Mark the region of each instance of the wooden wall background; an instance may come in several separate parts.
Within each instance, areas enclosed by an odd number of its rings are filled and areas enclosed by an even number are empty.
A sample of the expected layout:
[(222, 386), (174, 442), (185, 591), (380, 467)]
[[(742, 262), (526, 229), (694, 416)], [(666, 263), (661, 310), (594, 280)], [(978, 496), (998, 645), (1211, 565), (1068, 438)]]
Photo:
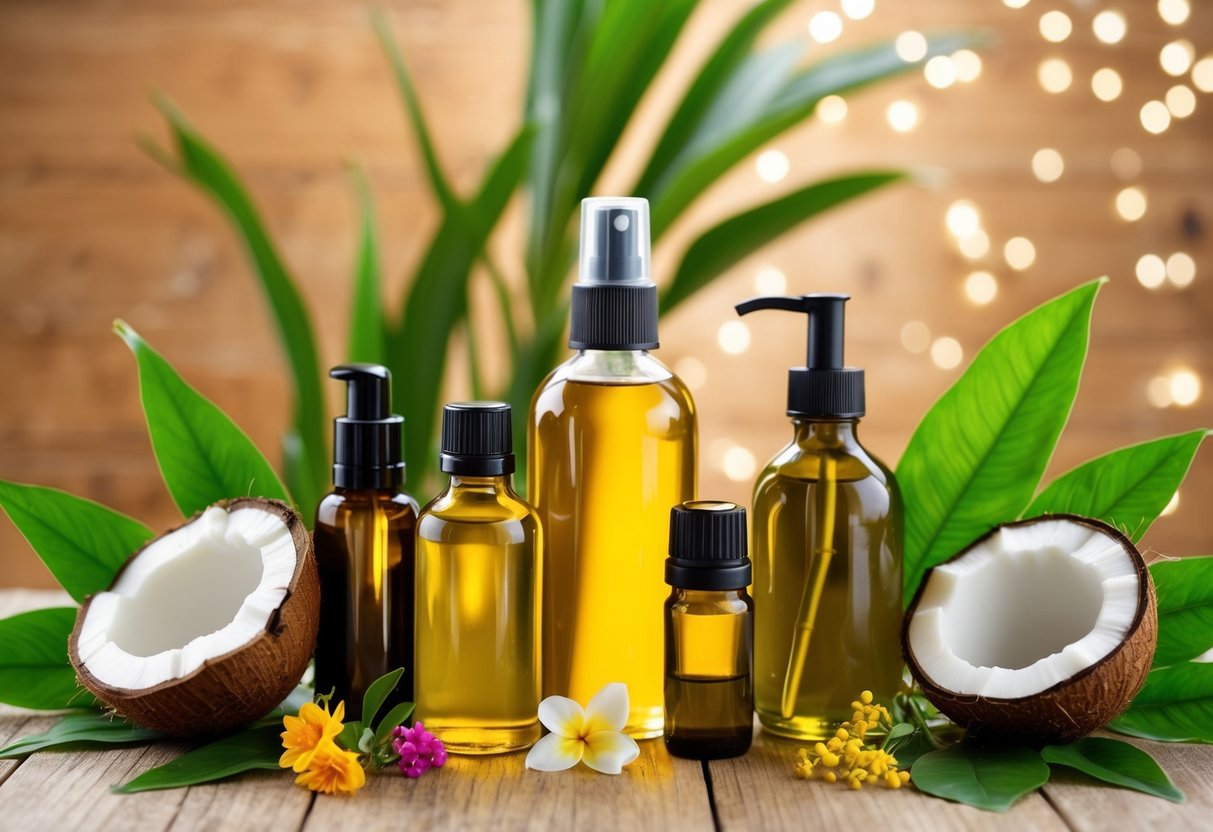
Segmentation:
[[(853, 97), (844, 122), (803, 126), (773, 144), (791, 160), (782, 184), (765, 184), (748, 163), (704, 199), (680, 226), (677, 240), (741, 205), (831, 171), (858, 166), (914, 166), (930, 172), (921, 185), (898, 186), (833, 214), (750, 259), (663, 322), (663, 357), (669, 364), (696, 357), (706, 377), (696, 395), (702, 412), (703, 494), (748, 502), (749, 482), (732, 482), (721, 469), (726, 451), (741, 446), (760, 462), (785, 442), (790, 432), (782, 414), (784, 373), (803, 349), (803, 323), (773, 316), (756, 326), (747, 352), (725, 355), (714, 336), (764, 267), (782, 269), (791, 291), (850, 291), (849, 361), (869, 369), (866, 442), (892, 464), (920, 416), (957, 374), (901, 347), (898, 332), (913, 319), (961, 342), (967, 360), (996, 329), (1047, 298), (1100, 274), (1113, 278), (1098, 302), (1088, 371), (1052, 473), (1125, 443), (1213, 423), (1213, 254), (1206, 229), (1213, 218), (1213, 96), (1200, 94), (1195, 114), (1156, 137), (1142, 130), (1137, 110), (1176, 82), (1158, 67), (1162, 44), (1186, 37), (1201, 56), (1213, 51), (1213, 7), (1198, 2), (1182, 28), (1165, 25), (1150, 2), (1036, 0), (1016, 11), (995, 0), (879, 1), (871, 18), (847, 23), (838, 48), (912, 29), (981, 25), (996, 35), (978, 82), (945, 90), (929, 88), (920, 73)], [(273, 459), (290, 404), (283, 366), (257, 287), (226, 223), (203, 198), (149, 161), (133, 144), (136, 132), (164, 133), (146, 94), (163, 89), (219, 144), (245, 176), (306, 293), (326, 363), (341, 360), (356, 223), (342, 159), (361, 159), (370, 169), (394, 297), (436, 221), (418, 159), (362, 3), (333, 0), (201, 0), (109, 2), (6, 0), (0, 14), (0, 478), (61, 486), (165, 528), (177, 519), (153, 463), (139, 409), (133, 360), (109, 327), (116, 316), (130, 321), (197, 386), (233, 416)], [(528, 4), (520, 0), (395, 0), (389, 8), (424, 97), (443, 158), (457, 182), (468, 187), (512, 131), (520, 110), (529, 34)], [(706, 44), (747, 6), (747, 0), (705, 0), (680, 46), (677, 61), (638, 113), (623, 161), (634, 165)], [(1178, 511), (1159, 522), (1145, 542), (1159, 553), (1213, 552), (1213, 450), (1205, 449), (1183, 489)], [(960, 197), (975, 201), (993, 243), (992, 254), (973, 264), (960, 255), (944, 230), (945, 208)], [(1195, 258), (1198, 276), (1188, 289), (1146, 290), (1133, 276), (1139, 256), (1181, 250)], [(1109, 163), (1122, 146), (1139, 153), (1149, 211), (1132, 225), (1115, 217), (1112, 200), (1124, 183)], [(0, 520), (0, 584), (46, 586), (52, 582), (9, 522)], [(1207, 387), (1191, 407), (1153, 408), (1145, 395), (1150, 378), (1182, 366), (1196, 370)], [(1047, 57), (1063, 57), (1074, 71), (1074, 86), (1058, 96), (1040, 90), (1036, 66)], [(981, 308), (966, 301), (961, 286), (972, 268), (988, 269), (1000, 280), (997, 300)], [(1129, 36), (1114, 47), (1092, 36), (1091, 17), (1105, 6), (1121, 8)], [(1029, 172), (1032, 153), (1044, 146), (1060, 149), (1067, 167), (1059, 182), (1042, 185)], [(1088, 78), (1098, 66), (1116, 67), (1126, 84), (1120, 100), (1102, 104), (1091, 95)], [(1004, 241), (1020, 234), (1036, 243), (1037, 262), (1024, 273), (1011, 272), (999, 254)], [(916, 102), (922, 124), (905, 136), (889, 130), (884, 109), (896, 97)], [(1043, 41), (1038, 17), (1054, 7), (1071, 15), (1075, 33), (1061, 45)], [(836, 3), (797, 3), (772, 36), (802, 34), (811, 15)], [(517, 263), (520, 221), (516, 205), (495, 243), (504, 261)], [(624, 163), (600, 184), (602, 193), (627, 186)], [(450, 394), (467, 390), (457, 357)], [(658, 253), (667, 269), (677, 244)]]

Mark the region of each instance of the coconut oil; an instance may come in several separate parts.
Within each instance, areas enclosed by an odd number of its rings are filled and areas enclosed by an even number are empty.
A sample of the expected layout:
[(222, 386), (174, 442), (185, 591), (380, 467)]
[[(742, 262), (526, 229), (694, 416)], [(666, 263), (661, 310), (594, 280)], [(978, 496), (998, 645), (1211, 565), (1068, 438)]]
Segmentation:
[(509, 439), (510, 407), (501, 403), (461, 403), (444, 409), (442, 469), (451, 474), (449, 487), (424, 508), (418, 521), (416, 587), (417, 718), (438, 735), (452, 753), (484, 754), (524, 749), (539, 739), (540, 647), (541, 531), (535, 512), (512, 488), (513, 457)]

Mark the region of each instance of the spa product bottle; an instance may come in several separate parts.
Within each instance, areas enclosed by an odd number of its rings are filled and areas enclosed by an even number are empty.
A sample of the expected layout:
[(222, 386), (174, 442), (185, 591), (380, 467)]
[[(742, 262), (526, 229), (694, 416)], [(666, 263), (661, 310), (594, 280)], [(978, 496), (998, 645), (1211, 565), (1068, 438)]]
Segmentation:
[(317, 507), (314, 543), (321, 584), (320, 626), (315, 659), (316, 690), (323, 694), (335, 689), (334, 701), (344, 701), (347, 720), (360, 719), (363, 693), (376, 678), (402, 666), (405, 671), (387, 706), (413, 699), (413, 621), (414, 535), (418, 504), (401, 490), (406, 470), (401, 454), (403, 417), (391, 413), (390, 371), (375, 364), (349, 364), (332, 368), (330, 376), (347, 383), (347, 414), (335, 420), (333, 490)]
[(743, 755), (750, 747), (753, 731), (752, 644), (752, 603), (745, 590), (751, 579), (751, 565), (747, 555), (746, 509), (728, 502), (690, 501), (671, 509), (669, 555), (665, 569), (667, 582), (673, 588), (665, 604), (665, 744), (671, 755), (695, 759), (719, 759)]
[(756, 482), (753, 506), (753, 593), (755, 608), (755, 697), (757, 713), (764, 727), (774, 733), (803, 740), (827, 740), (837, 723), (852, 717), (851, 703), (861, 690), (871, 690), (879, 701), (887, 701), (899, 688), (902, 664), (898, 640), (902, 616), (902, 527), (900, 498), (891, 472), (859, 443), (856, 426), (865, 412), (864, 371), (843, 365), (845, 294), (812, 294), (795, 297), (763, 297), (737, 305), (738, 314), (774, 308), (808, 315), (808, 366), (789, 369), (787, 412), (794, 427), (794, 439), (767, 464)]
[(498, 402), (448, 403), (443, 412), (440, 466), (450, 477), (449, 486), (422, 510), (417, 526), (417, 562), (416, 595), (417, 719), (441, 737), (447, 749), (453, 753), (484, 754), (513, 751), (531, 746), (541, 735), (537, 714), (540, 697), (540, 648), (541, 531), (534, 510), (513, 491), (514, 462), (510, 405)]
[(533, 399), (529, 421), (528, 497), (538, 510), (545, 537), (544, 592), (544, 693), (565, 695), (583, 703), (608, 682), (627, 683), (631, 708), (625, 730), (635, 738), (658, 737), (663, 729), (662, 604), (666, 594), (662, 578), (670, 507), (696, 496), (696, 416), (688, 389), (648, 351), (657, 347), (657, 290), (651, 279), (647, 200), (632, 198), (592, 198), (582, 202), (580, 276), (572, 291), (570, 347), (579, 352), (544, 379)]

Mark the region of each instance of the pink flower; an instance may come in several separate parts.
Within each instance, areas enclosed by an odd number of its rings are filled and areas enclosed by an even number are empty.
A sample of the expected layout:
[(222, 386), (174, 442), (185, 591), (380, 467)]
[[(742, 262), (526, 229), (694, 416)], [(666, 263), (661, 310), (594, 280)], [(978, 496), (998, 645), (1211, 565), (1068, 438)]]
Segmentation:
[(400, 756), (399, 767), (404, 775), (411, 778), (419, 777), (432, 767), (442, 767), (446, 761), (447, 753), (443, 743), (425, 728), (421, 722), (417, 722), (412, 728), (398, 727), (392, 730), (392, 748)]

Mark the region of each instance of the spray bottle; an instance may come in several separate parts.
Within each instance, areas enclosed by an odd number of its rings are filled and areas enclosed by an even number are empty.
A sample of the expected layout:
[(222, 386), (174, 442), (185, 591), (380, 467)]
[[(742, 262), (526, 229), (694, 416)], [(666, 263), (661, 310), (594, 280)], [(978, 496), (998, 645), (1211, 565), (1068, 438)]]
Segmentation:
[(902, 663), (899, 647), (902, 582), (900, 498), (891, 471), (859, 443), (856, 426), (865, 412), (864, 370), (844, 366), (844, 294), (811, 294), (795, 297), (761, 297), (737, 305), (739, 315), (767, 308), (808, 315), (808, 364), (789, 369), (787, 414), (792, 418), (794, 437), (766, 466), (756, 482), (753, 506), (753, 594), (755, 609), (755, 708), (764, 727), (774, 733), (803, 740), (827, 740), (837, 723), (851, 718), (851, 703), (861, 690), (870, 689), (879, 700), (887, 701), (899, 688)]

